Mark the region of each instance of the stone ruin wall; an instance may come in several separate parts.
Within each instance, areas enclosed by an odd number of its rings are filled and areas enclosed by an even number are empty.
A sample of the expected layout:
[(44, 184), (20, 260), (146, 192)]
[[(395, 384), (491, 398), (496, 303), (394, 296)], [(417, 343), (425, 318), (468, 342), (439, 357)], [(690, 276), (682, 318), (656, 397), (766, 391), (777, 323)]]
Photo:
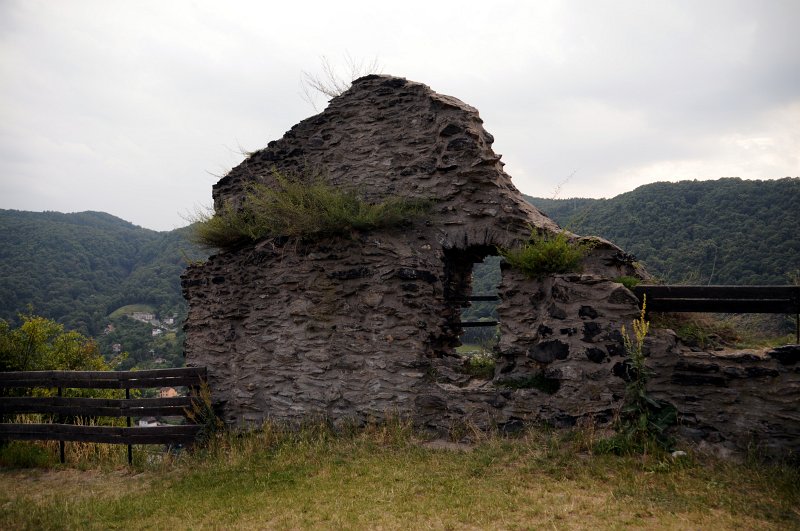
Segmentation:
[[(532, 280), (504, 266), (498, 311), (501, 333), (495, 376), (491, 380), (469, 377), (454, 350), (460, 334), (458, 297), (468, 294), (471, 265), (494, 252), (495, 246), (512, 246), (528, 238), (531, 227), (553, 232), (561, 229), (525, 201), (512, 184), (475, 109), (451, 97), (437, 94), (424, 85), (386, 76), (367, 76), (331, 103), (325, 111), (296, 125), (281, 139), (249, 157), (214, 186), (215, 205), (238, 204), (248, 181), (274, 183), (273, 168), (285, 173), (319, 172), (336, 185), (354, 187), (374, 200), (392, 195), (436, 201), (431, 215), (400, 230), (363, 233), (311, 243), (268, 240), (212, 256), (206, 264), (189, 267), (182, 281), (190, 312), (186, 323), (186, 364), (208, 367), (212, 395), (229, 425), (257, 425), (266, 420), (297, 421), (320, 415), (337, 422), (366, 422), (401, 414), (421, 426), (444, 432), (468, 422), (482, 428), (511, 428), (532, 421), (568, 426), (589, 418), (607, 425), (622, 404), (626, 383), (620, 326), (638, 316), (637, 299), (613, 278), (641, 273), (619, 258), (619, 248), (598, 238), (580, 273)], [(734, 375), (722, 386), (717, 380), (681, 379), (680, 375), (700, 371), (667, 330), (652, 334), (647, 348), (657, 373), (653, 392), (685, 412), (682, 428), (687, 437), (736, 448), (752, 441), (753, 434), (768, 434), (767, 444), (797, 449), (797, 416), (786, 405), (777, 411), (761, 404), (762, 415), (733, 415), (731, 403), (761, 403), (764, 399), (750, 391), (776, 384), (781, 402), (797, 398), (798, 370), (770, 360), (725, 360), (717, 370)], [(552, 384), (548, 391), (506, 385), (536, 376)], [(766, 372), (746, 368), (764, 365)]]

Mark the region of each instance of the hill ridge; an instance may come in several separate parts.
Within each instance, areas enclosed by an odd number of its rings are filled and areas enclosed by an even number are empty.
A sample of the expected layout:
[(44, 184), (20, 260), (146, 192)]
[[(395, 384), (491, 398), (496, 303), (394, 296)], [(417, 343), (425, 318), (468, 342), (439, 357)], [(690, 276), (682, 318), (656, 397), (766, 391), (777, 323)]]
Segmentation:
[(635, 255), (657, 276), (668, 282), (710, 284), (786, 284), (800, 267), (800, 178), (789, 177), (775, 180), (747, 180), (731, 177), (707, 181), (660, 182), (648, 184), (609, 199), (574, 198), (564, 199), (549, 199), (526, 196), (529, 201), (564, 227), (579, 234), (596, 235), (609, 239)]

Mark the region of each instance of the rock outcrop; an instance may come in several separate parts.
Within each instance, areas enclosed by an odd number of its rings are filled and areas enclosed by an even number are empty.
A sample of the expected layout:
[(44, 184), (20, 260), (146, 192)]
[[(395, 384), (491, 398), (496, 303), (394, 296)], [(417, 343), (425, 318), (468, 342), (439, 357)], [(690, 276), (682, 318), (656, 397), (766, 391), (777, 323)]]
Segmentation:
[(454, 98), (435, 93), (425, 85), (390, 76), (368, 76), (355, 81), (349, 91), (331, 101), (325, 112), (298, 123), (283, 137), (251, 155), (213, 187), (215, 206), (240, 205), (248, 182), (275, 184), (274, 169), (285, 174), (320, 174), (337, 186), (355, 189), (372, 201), (392, 196), (430, 200), (435, 205), (427, 217), (399, 229), (366, 232), (312, 242), (266, 239), (246, 247), (213, 255), (205, 264), (189, 267), (182, 281), (190, 309), (185, 329), (187, 365), (207, 366), (213, 395), (228, 423), (242, 427), (271, 419), (295, 421), (321, 415), (335, 422), (364, 422), (398, 414), (413, 419), (416, 424), (442, 431), (470, 421), (479, 427), (514, 427), (531, 420), (570, 426), (583, 417), (607, 424), (623, 402), (626, 382), (618, 368), (626, 359), (619, 327), (638, 315), (637, 299), (614, 278), (642, 274), (616, 245), (595, 237), (581, 272), (534, 280), (504, 266), (498, 311), (501, 336), (493, 378), (470, 377), (454, 348), (459, 344), (460, 311), (470, 291), (471, 266), (502, 247), (512, 247), (527, 239), (531, 231), (560, 232), (556, 224), (524, 200), (507, 175), (476, 110)]

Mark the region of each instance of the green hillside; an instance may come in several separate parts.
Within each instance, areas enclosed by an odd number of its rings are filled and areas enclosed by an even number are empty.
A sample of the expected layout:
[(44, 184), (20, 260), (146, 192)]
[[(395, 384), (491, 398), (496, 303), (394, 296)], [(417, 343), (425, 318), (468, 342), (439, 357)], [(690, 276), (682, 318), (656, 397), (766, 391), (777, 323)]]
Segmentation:
[(525, 196), (529, 201), (564, 227), (579, 234), (603, 236), (636, 256), (656, 276), (671, 283), (755, 285), (789, 283), (800, 268), (800, 177), (761, 181), (725, 178), (717, 180), (649, 184), (610, 199), (544, 199)]
[[(116, 334), (129, 338), (135, 335), (126, 329), (141, 329), (132, 319), (108, 317), (118, 308), (130, 304), (149, 305), (159, 317), (182, 317), (186, 310), (180, 287), (180, 275), (186, 265), (186, 259), (203, 259), (208, 255), (187, 240), (188, 227), (168, 232), (158, 232), (142, 228), (108, 214), (97, 212), (85, 212), (72, 214), (0, 210), (0, 319), (16, 323), (19, 312), (32, 313), (56, 320), (70, 329), (101, 339), (101, 346), (105, 344), (103, 333), (109, 323), (115, 322)], [(138, 350), (128, 347), (134, 344), (128, 340), (124, 346), (131, 356), (129, 365), (150, 354), (153, 339), (137, 346)], [(175, 344), (162, 349), (163, 356), (171, 360), (175, 358)], [(168, 333), (155, 339), (164, 344), (164, 337), (176, 338)]]

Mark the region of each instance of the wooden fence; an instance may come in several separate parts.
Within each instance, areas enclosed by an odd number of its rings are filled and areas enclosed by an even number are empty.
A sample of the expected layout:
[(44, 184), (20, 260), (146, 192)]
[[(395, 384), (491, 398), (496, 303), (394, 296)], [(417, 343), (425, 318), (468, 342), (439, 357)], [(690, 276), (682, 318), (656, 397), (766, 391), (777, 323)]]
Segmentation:
[[(34, 424), (0, 422), (0, 440), (59, 440), (60, 458), (64, 463), (64, 441), (96, 442), (128, 445), (128, 462), (132, 462), (132, 444), (189, 444), (194, 441), (201, 427), (193, 424), (163, 426), (131, 427), (131, 417), (166, 416), (185, 416), (198, 399), (196, 391), (192, 396), (160, 398), (131, 398), (130, 389), (185, 386), (195, 390), (206, 380), (206, 368), (179, 368), (135, 371), (46, 371), (0, 372), (0, 418), (6, 420), (9, 415), (32, 413), (55, 415), (55, 422)], [(68, 388), (93, 389), (125, 389), (125, 399), (63, 397), (63, 391)], [(126, 417), (126, 427), (77, 425), (65, 421), (71, 418), (87, 419), (93, 417)], [(23, 396), (10, 396), (10, 389), (29, 389), (33, 388), (56, 388), (58, 396), (41, 397)]]
[(687, 286), (665, 285), (640, 285), (633, 288), (634, 293), (641, 302), (646, 298), (646, 311), (651, 312), (705, 312), (728, 313), (777, 313), (794, 314), (797, 320), (796, 325), (797, 342), (800, 343), (800, 286)]

